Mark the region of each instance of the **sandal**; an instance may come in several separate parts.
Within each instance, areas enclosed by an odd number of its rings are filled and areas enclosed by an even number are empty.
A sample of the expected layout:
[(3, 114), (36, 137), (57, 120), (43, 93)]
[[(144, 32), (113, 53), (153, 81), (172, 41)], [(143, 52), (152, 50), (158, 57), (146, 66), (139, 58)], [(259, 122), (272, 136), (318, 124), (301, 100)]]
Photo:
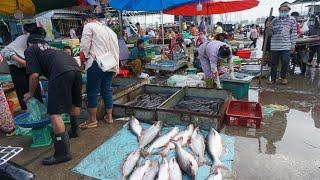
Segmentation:
[(83, 129), (87, 129), (96, 128), (98, 127), (98, 123), (96, 122), (92, 123), (88, 123), (88, 121), (84, 121), (86, 122), (80, 124), (79, 127), (79, 128)]
[(103, 117), (104, 121), (108, 124), (113, 124), (114, 121), (113, 120), (111, 121), (107, 120), (109, 119), (105, 117), (108, 115), (104, 115)]

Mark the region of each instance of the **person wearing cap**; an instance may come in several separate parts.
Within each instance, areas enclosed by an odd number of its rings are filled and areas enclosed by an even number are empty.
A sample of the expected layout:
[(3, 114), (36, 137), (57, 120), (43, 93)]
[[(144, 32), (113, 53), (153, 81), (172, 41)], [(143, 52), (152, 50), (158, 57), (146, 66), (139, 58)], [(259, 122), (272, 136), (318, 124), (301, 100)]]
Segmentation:
[(270, 28), (271, 42), (271, 80), (270, 84), (275, 84), (277, 77), (277, 69), (280, 59), (282, 64), (280, 76), (281, 78), (281, 84), (285, 85), (288, 83), (287, 79), (287, 75), (289, 64), (290, 58), (290, 54), (295, 53), (295, 48), (297, 37), (297, 31), (296, 20), (292, 17), (288, 15), (291, 9), (290, 4), (291, 3), (285, 2), (280, 5), (279, 10), (279, 16), (272, 20), (272, 22), (267, 24), (267, 27)]
[(68, 161), (71, 159), (69, 137), (78, 137), (78, 129), (72, 124), (68, 135), (65, 130), (65, 126), (61, 116), (61, 114), (68, 113), (70, 114), (70, 122), (76, 122), (78, 117), (80, 114), (80, 110), (82, 99), (81, 89), (82, 85), (82, 79), (80, 67), (73, 58), (62, 50), (53, 49), (49, 47), (41, 36), (37, 35), (30, 35), (27, 41), (28, 47), (24, 53), (26, 61), (26, 72), (29, 77), (29, 92), (24, 95), (24, 101), (26, 102), (34, 96), (39, 82), (39, 77), (42, 75), (46, 77), (49, 81), (48, 92), (48, 101), (47, 114), (49, 115), (53, 129), (54, 137), (53, 135), (54, 151), (54, 155), (43, 160), (42, 163), (45, 165), (51, 165)]
[(215, 40), (207, 42), (206, 42), (199, 47), (198, 52), (201, 65), (203, 71), (206, 79), (213, 79), (217, 86), (217, 88), (221, 89), (222, 88), (220, 82), (218, 68), (218, 64), (225, 59), (227, 59), (229, 70), (230, 79), (235, 79), (232, 58), (232, 50), (230, 46), (223, 42)]

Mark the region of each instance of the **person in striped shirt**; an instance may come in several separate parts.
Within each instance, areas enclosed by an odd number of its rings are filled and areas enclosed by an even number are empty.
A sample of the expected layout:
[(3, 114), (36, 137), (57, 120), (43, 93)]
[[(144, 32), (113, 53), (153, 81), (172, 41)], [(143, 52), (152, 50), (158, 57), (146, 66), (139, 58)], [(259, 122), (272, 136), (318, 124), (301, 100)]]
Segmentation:
[(281, 79), (281, 84), (285, 85), (288, 83), (287, 79), (287, 75), (290, 58), (290, 54), (295, 52), (295, 48), (297, 37), (297, 31), (296, 20), (292, 17), (288, 15), (291, 9), (290, 4), (291, 3), (285, 2), (280, 5), (279, 10), (279, 16), (272, 20), (273, 21), (266, 26), (270, 28), (271, 42), (271, 82), (268, 82), (272, 84), (276, 83), (277, 73), (277, 68), (280, 60), (281, 60), (282, 66), (280, 75)]

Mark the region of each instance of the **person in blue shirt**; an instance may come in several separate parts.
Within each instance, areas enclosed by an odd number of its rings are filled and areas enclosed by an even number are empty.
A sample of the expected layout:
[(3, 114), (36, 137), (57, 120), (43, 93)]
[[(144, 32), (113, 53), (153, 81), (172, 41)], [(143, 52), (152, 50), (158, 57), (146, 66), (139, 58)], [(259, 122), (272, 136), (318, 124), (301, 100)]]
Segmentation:
[(133, 71), (136, 76), (140, 76), (142, 71), (142, 65), (148, 62), (150, 62), (150, 59), (148, 58), (146, 58), (146, 53), (144, 47), (144, 41), (141, 39), (140, 38), (137, 42), (136, 47), (134, 47), (131, 51), (130, 55), (128, 59), (128, 65), (132, 66)]

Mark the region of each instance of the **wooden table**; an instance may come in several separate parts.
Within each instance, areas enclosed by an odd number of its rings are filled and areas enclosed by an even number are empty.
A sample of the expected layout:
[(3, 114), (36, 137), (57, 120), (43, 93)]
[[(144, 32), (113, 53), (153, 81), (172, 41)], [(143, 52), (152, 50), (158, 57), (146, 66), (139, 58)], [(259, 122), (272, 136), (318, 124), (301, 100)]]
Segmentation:
[(320, 36), (309, 36), (311, 37), (298, 38), (296, 42), (296, 45), (297, 47), (302, 46), (316, 46), (320, 45)]

